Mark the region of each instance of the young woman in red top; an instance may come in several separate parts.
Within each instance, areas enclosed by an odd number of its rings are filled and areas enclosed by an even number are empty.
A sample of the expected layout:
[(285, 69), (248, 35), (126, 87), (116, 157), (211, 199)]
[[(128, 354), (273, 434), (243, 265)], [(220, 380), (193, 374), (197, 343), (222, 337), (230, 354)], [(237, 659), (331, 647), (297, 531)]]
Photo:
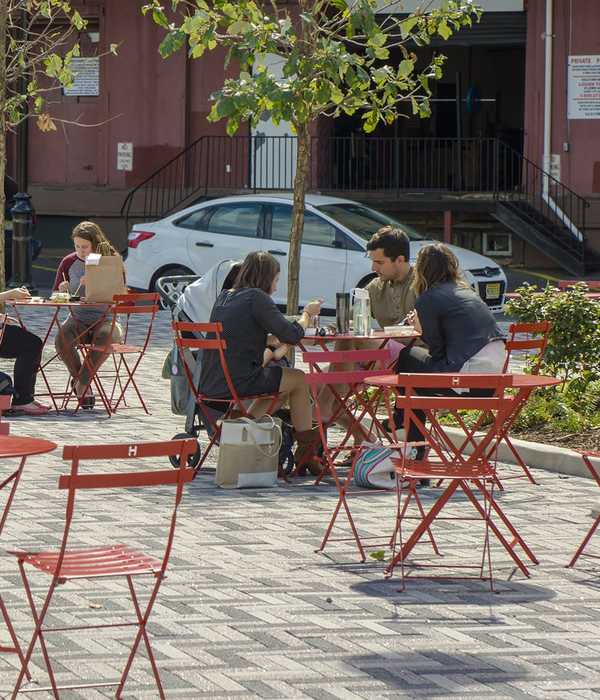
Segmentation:
[[(93, 408), (95, 401), (91, 388), (92, 370), (94, 374), (107, 357), (106, 353), (99, 350), (91, 352), (87, 362), (83, 366), (76, 348), (76, 342), (91, 342), (101, 347), (121, 340), (121, 328), (106, 315), (107, 308), (106, 304), (90, 307), (72, 307), (70, 316), (61, 326), (55, 340), (56, 351), (71, 373), (74, 390), (81, 401), (82, 408)], [(98, 253), (102, 255), (117, 255), (115, 250), (98, 225), (89, 221), (83, 221), (74, 228), (72, 235), (75, 251), (63, 258), (58, 268), (53, 289), (85, 297), (85, 261), (90, 253)]]

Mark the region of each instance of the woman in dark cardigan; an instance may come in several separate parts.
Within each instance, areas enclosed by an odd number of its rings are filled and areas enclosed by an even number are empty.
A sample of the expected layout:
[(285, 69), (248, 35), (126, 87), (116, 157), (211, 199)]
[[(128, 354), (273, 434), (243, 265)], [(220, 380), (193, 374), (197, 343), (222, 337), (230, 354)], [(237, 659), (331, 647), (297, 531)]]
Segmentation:
[[(487, 305), (462, 279), (457, 258), (445, 244), (438, 243), (425, 246), (419, 251), (414, 269), (415, 275), (414, 288), (417, 295), (415, 309), (407, 319), (422, 334), (421, 338), (427, 347), (406, 347), (400, 353), (396, 368), (398, 372), (417, 373), (497, 373), (501, 371), (505, 360), (504, 337)], [(416, 425), (411, 422), (407, 439), (412, 442), (422, 440), (422, 436)], [(403, 421), (403, 411), (395, 410), (394, 417), (395, 426), (401, 426)], [(424, 421), (424, 413), (416, 410), (414, 414)], [(471, 395), (478, 393), (488, 395), (488, 391), (484, 389), (479, 392), (472, 390)]]
[[(209, 321), (223, 323), (223, 338), (227, 341), (225, 356), (233, 384), (240, 397), (280, 392), (289, 398), (291, 417), (298, 444), (295, 456), (296, 462), (300, 467), (311, 467), (318, 435), (312, 424), (312, 412), (309, 389), (303, 371), (271, 364), (263, 366), (268, 335), (275, 336), (281, 343), (296, 344), (303, 338), (305, 329), (320, 311), (320, 302), (312, 302), (306, 306), (297, 322), (287, 321), (270, 296), (276, 291), (280, 271), (279, 262), (267, 252), (252, 252), (245, 258), (233, 289), (223, 291), (217, 299)], [(226, 398), (230, 395), (217, 351), (204, 351), (199, 389), (208, 397)], [(264, 410), (265, 402), (257, 402), (251, 409), (252, 416), (260, 416)]]

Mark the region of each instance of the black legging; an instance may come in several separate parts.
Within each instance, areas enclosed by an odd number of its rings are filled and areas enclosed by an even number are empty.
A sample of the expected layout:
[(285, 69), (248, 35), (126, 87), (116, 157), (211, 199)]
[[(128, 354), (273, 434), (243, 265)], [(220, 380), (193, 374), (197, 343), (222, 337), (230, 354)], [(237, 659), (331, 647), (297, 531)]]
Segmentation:
[(14, 373), (14, 387), (15, 393), (13, 398), (12, 405), (17, 406), (31, 403), (34, 399), (36, 376), (41, 358), (43, 344), (41, 338), (17, 325), (6, 324), (3, 330), (2, 340), (0, 344), (0, 358), (15, 358)]
[[(432, 359), (428, 351), (422, 347), (407, 346), (400, 352), (396, 366), (396, 372), (417, 373), (449, 373), (459, 371), (454, 369), (440, 368), (440, 363)], [(436, 389), (418, 388), (415, 393), (422, 396), (457, 396), (456, 392), (451, 389)], [(424, 436), (416, 423), (411, 420), (406, 438), (408, 442), (424, 441)], [(494, 395), (494, 389), (470, 389), (467, 396), (478, 397), (489, 397)], [(402, 428), (404, 423), (404, 409), (394, 408), (394, 422), (397, 428)], [(415, 417), (425, 426), (426, 415), (424, 411), (419, 409), (412, 409)], [(399, 393), (405, 393), (401, 387)]]

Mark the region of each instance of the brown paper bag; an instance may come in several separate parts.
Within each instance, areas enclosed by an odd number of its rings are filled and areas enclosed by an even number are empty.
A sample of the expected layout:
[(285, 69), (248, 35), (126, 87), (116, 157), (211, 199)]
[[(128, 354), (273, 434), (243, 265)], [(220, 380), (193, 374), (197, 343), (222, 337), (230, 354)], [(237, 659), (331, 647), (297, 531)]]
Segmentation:
[(85, 298), (86, 302), (111, 302), (115, 294), (124, 294), (128, 292), (125, 284), (124, 267), (122, 259), (118, 254), (112, 256), (101, 256), (98, 261), (98, 264), (86, 264), (85, 269)]

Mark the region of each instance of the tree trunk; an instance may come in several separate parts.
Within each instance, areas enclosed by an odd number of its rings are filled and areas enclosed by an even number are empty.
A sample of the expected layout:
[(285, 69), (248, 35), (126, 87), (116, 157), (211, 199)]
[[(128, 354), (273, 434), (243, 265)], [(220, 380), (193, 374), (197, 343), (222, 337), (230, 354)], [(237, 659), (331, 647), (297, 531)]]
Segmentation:
[(305, 196), (311, 163), (310, 150), (310, 138), (309, 127), (307, 123), (297, 126), (297, 152), (296, 171), (294, 181), (294, 188), (292, 222), (289, 251), (287, 313), (293, 315), (298, 313), (299, 293), (300, 255), (304, 221)]
[(6, 116), (5, 112), (6, 98), (6, 55), (8, 8), (6, 2), (0, 2), (0, 291), (4, 290), (6, 285), (5, 272), (5, 190), (4, 185), (6, 169)]

